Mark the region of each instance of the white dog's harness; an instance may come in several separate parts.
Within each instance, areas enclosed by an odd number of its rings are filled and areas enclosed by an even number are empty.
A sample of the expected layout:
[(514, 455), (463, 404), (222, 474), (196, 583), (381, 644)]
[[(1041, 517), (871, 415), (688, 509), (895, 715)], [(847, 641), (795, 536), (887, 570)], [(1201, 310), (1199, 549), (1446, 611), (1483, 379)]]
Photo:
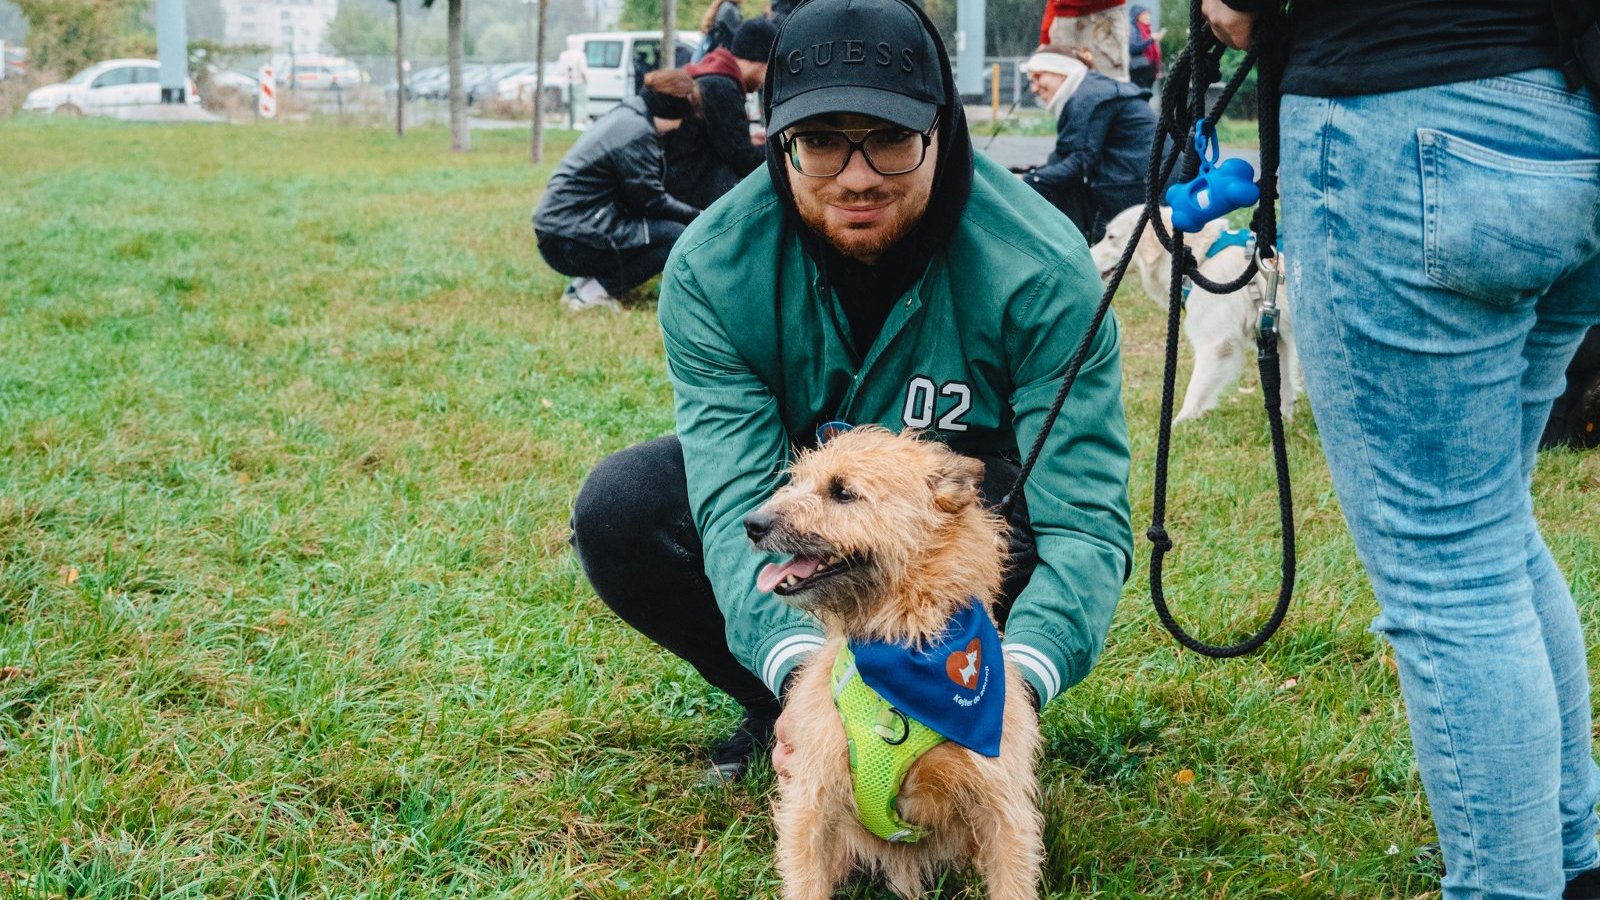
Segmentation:
[[(1207, 261), (1225, 250), (1234, 247), (1243, 248), (1248, 256), (1253, 256), (1255, 252), (1255, 235), (1248, 229), (1230, 229), (1222, 232), (1205, 251), (1203, 259)], [(1267, 275), (1259, 273), (1242, 288), (1254, 308), (1259, 312), (1265, 304)], [(1181, 297), (1182, 305), (1186, 310), (1187, 302), (1194, 286), (1192, 281), (1186, 276), (1182, 282)]]

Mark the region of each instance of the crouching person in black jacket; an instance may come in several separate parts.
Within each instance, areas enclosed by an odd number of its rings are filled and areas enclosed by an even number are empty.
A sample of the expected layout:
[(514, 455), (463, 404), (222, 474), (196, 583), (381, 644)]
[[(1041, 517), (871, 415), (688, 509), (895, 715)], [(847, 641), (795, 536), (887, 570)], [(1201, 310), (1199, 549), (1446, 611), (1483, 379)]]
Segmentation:
[(731, 49), (717, 48), (684, 70), (694, 77), (701, 97), (702, 117), (686, 120), (684, 126), (665, 140), (667, 167), (666, 183), (672, 194), (705, 209), (765, 162), (765, 135), (752, 136), (745, 94), (759, 90), (765, 78), (776, 29), (768, 20), (760, 18), (743, 22), (734, 36)]
[(1029, 76), (1030, 88), (1057, 118), (1058, 141), (1046, 164), (1023, 175), (1023, 179), (1069, 217), (1092, 245), (1101, 237), (1105, 223), (1124, 209), (1145, 201), (1148, 160), (1157, 129), (1157, 116), (1149, 104), (1150, 92), (1129, 82), (1118, 81), (1089, 69), (1070, 48), (1050, 44), (1039, 48), (1021, 68)]
[(701, 210), (666, 192), (661, 136), (678, 128), (700, 103), (694, 80), (681, 69), (651, 71), (640, 94), (628, 99), (586, 131), (559, 164), (532, 218), (538, 247), (547, 265), (572, 278), (563, 301), (571, 311), (600, 307), (620, 308), (615, 298), (661, 272), (674, 242)]

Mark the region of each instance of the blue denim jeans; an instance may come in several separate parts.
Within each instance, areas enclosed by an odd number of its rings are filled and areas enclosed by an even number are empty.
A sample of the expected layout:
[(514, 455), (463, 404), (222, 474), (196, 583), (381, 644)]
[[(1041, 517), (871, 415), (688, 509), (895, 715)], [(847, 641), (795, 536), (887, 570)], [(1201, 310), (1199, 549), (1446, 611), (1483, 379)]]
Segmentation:
[(1596, 836), (1600, 775), (1592, 757), (1586, 651), (1573, 598), (1538, 530), (1529, 491), (1539, 438), (1569, 360), (1588, 326), (1600, 321), (1600, 118), (1586, 93), (1568, 93), (1554, 71), (1537, 71), (1393, 93), (1337, 98), (1285, 96), (1281, 104), (1282, 210), (1291, 305), (1310, 400), (1341, 505), (1382, 611), (1373, 626), (1393, 647), (1417, 758), (1445, 859), (1445, 898), (1559, 898), (1567, 877), (1600, 864)]

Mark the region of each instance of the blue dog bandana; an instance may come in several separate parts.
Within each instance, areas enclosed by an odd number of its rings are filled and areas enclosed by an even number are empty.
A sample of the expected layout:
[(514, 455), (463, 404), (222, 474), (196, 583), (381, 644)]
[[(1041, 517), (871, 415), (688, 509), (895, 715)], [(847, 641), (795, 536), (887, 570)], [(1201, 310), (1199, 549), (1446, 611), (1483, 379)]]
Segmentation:
[(877, 641), (849, 642), (862, 681), (899, 710), (949, 740), (991, 758), (999, 755), (1005, 697), (1005, 672), (998, 631), (980, 602), (976, 600), (952, 618), (944, 633), (919, 651), (904, 646)]

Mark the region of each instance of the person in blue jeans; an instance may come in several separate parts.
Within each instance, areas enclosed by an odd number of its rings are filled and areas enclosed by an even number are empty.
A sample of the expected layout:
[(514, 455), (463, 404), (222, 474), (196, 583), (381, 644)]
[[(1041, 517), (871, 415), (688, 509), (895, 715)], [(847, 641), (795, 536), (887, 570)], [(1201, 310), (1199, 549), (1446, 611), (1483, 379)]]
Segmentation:
[[(1530, 488), (1539, 439), (1568, 363), (1588, 328), (1600, 321), (1600, 114), (1586, 89), (1569, 89), (1559, 69), (1558, 41), (1548, 0), (1298, 0), (1282, 85), (1280, 188), (1291, 303), (1309, 397), (1345, 517), (1381, 608), (1373, 627), (1393, 645), (1417, 760), (1443, 851), (1445, 898), (1600, 898), (1595, 806), (1600, 787), (1593, 755), (1586, 648), (1574, 599), (1538, 529)], [(1257, 2), (1204, 0), (1203, 11), (1217, 38), (1234, 47), (1248, 46)]]

